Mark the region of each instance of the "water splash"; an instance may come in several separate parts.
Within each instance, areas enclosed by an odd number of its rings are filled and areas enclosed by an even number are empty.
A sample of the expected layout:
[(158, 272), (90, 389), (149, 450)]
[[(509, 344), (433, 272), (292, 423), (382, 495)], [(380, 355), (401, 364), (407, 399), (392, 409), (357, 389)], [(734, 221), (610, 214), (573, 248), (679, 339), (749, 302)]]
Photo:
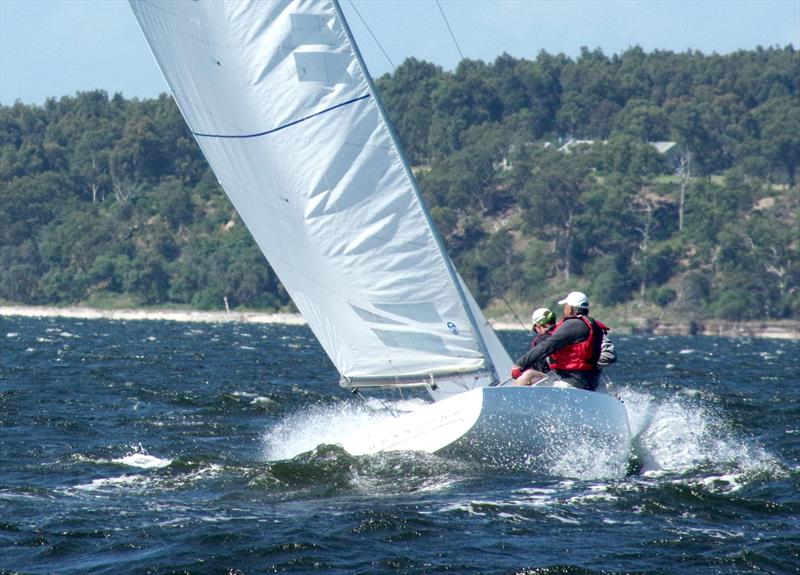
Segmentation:
[(556, 456), (551, 457), (550, 462), (538, 470), (553, 476), (584, 480), (622, 478), (626, 473), (627, 461), (622, 460), (615, 446), (604, 445), (595, 438), (587, 436), (571, 438), (569, 448), (564, 450)]
[(775, 471), (777, 466), (775, 460), (764, 448), (745, 438), (737, 435), (732, 425), (710, 406), (704, 403), (703, 394), (689, 390), (668, 398), (660, 398), (644, 392), (625, 389), (619, 393), (628, 410), (634, 450), (642, 465), (642, 474), (662, 472), (683, 473), (713, 469), (719, 471), (726, 470), (739, 473), (756, 473), (762, 471)]
[(302, 453), (310, 451), (320, 445), (329, 444), (342, 444), (346, 439), (365, 432), (370, 427), (394, 417), (385, 410), (379, 411), (372, 408), (371, 404), (361, 405), (342, 403), (337, 405), (316, 406), (291, 414), (281, 420), (278, 424), (267, 431), (262, 438), (264, 458), (270, 461), (278, 461), (292, 458)]
[(110, 460), (114, 463), (145, 469), (161, 468), (169, 466), (173, 461), (169, 459), (160, 458), (150, 455), (140, 442), (138, 445), (132, 446), (130, 451), (123, 457)]

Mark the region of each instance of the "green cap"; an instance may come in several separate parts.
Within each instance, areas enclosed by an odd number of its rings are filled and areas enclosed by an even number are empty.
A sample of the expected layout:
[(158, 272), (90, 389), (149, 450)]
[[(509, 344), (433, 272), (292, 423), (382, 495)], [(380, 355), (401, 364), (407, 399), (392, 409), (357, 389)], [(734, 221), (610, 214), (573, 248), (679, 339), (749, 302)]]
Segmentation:
[(548, 325), (556, 321), (556, 317), (554, 313), (547, 308), (538, 308), (532, 313), (531, 320), (534, 325)]

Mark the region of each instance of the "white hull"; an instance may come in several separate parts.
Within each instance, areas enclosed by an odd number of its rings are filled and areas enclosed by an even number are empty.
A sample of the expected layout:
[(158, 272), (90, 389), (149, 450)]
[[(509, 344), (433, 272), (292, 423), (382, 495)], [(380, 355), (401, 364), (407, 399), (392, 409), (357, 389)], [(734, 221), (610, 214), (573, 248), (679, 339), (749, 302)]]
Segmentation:
[(436, 402), (377, 426), (364, 436), (346, 441), (343, 446), (352, 455), (372, 454), (383, 451), (421, 451), (465, 458), (506, 468), (547, 471), (579, 446), (583, 451), (603, 460), (606, 467), (625, 470), (630, 452), (630, 435), (627, 411), (620, 401), (604, 393), (548, 387), (517, 387), (509, 386), (474, 389)]

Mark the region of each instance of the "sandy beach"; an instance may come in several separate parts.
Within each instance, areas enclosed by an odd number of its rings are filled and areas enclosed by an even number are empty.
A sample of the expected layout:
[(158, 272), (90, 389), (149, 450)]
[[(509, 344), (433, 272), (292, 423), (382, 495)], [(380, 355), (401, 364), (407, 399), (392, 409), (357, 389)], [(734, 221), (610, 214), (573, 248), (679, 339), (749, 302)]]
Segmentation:
[[(103, 319), (125, 321), (154, 320), (186, 322), (231, 322), (263, 324), (305, 325), (305, 320), (300, 314), (247, 311), (206, 311), (163, 309), (100, 309), (84, 307), (65, 307), (0, 305), (0, 316), (49, 317), (62, 317), (84, 319)], [(750, 337), (777, 339), (800, 340), (800, 320), (774, 320), (731, 322), (712, 319), (700, 321), (649, 322), (642, 318), (640, 327), (629, 327), (615, 330), (616, 333), (646, 333), (659, 336), (701, 335), (705, 336)], [(495, 330), (519, 330), (524, 329), (515, 320), (502, 319), (488, 319)]]
[(84, 319), (103, 319), (127, 321), (146, 320), (154, 320), (186, 322), (212, 322), (268, 323), (294, 325), (301, 325), (306, 323), (300, 314), (281, 313), (239, 312), (156, 309), (99, 309), (84, 307), (11, 306), (0, 306), (0, 316), (49, 317), (62, 317)]

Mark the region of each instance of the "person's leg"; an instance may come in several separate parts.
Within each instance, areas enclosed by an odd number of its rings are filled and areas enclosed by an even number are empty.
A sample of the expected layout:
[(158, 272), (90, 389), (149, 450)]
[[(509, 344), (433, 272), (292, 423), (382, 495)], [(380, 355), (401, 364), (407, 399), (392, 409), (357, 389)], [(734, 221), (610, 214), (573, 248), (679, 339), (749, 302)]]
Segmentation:
[(531, 369), (527, 369), (521, 376), (515, 380), (514, 385), (523, 386), (529, 386), (534, 384), (540, 380), (545, 377), (545, 374), (539, 371)]

